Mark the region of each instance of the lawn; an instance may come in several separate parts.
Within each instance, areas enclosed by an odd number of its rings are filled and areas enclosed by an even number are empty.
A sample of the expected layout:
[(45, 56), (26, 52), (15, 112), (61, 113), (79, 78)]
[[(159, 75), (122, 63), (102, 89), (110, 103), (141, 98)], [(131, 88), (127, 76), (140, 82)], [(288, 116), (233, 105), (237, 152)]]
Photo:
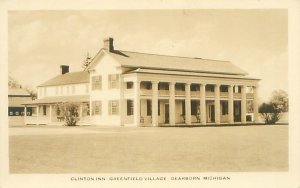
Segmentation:
[(273, 126), (250, 126), (175, 128), (128, 128), (122, 127), (112, 128), (94, 127), (90, 126), (86, 127), (54, 127), (30, 127), (22, 128), (16, 127), (10, 128), (10, 143), (9, 147), (10, 155), (10, 173), (101, 173), (132, 172), (136, 173), (143, 172), (209, 172), (216, 171), (220, 172), (267, 171), (288, 171), (288, 125), (275, 125)]

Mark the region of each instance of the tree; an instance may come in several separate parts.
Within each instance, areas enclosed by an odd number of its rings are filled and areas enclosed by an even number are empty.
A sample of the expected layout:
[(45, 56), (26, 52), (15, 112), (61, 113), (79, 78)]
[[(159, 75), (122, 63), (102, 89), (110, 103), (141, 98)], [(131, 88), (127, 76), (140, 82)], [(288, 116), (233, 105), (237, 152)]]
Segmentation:
[(12, 89), (21, 88), (21, 86), (16, 79), (13, 78), (13, 77), (9, 75), (8, 78), (8, 88)]
[(30, 95), (33, 101), (34, 100), (37, 98), (37, 94), (36, 90), (31, 88), (32, 87), (26, 86), (24, 88)]
[(274, 104), (270, 103), (264, 103), (259, 107), (259, 111), (265, 122), (265, 124), (273, 124), (277, 122), (280, 118), (280, 114), (277, 110)]
[(82, 64), (82, 67), (85, 71), (86, 69), (92, 61), (92, 59), (89, 55), (89, 52), (87, 52), (87, 55), (85, 59)]
[(273, 91), (271, 99), (269, 103), (264, 103), (259, 107), (259, 111), (265, 122), (265, 124), (274, 124), (280, 119), (283, 112), (287, 112), (288, 110), (288, 95), (285, 91), (281, 90), (275, 90), (277, 91)]
[(288, 95), (285, 91), (281, 90), (276, 90), (272, 92), (272, 94), (271, 103), (274, 104), (277, 110), (282, 113), (283, 112), (288, 112)]
[(62, 114), (64, 118), (66, 127), (67, 126), (76, 126), (78, 121), (80, 120), (78, 110), (78, 105), (74, 103), (60, 103), (62, 104), (58, 104), (58, 108), (57, 109), (59, 112), (59, 114)]

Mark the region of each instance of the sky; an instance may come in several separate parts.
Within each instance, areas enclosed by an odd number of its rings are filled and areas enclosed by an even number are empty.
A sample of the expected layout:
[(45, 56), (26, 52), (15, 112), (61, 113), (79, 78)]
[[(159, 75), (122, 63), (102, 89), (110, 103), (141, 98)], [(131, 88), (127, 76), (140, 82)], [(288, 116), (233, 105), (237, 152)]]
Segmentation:
[(33, 88), (47, 80), (59, 74), (59, 65), (70, 65), (70, 71), (82, 71), (81, 65), (86, 56), (87, 52), (93, 57), (103, 45), (103, 39), (107, 37), (114, 37), (114, 49), (140, 52), (202, 58), (229, 61), (248, 72), (248, 76), (261, 79), (259, 89), (259, 96), (262, 101), (266, 101), (270, 98), (272, 91), (280, 89), (287, 91), (288, 87), (288, 20), (287, 11), (282, 9), (250, 9), (246, 10), (214, 9), (199, 9), (195, 10), (94, 10), (78, 11), (74, 10), (46, 11), (9, 11), (8, 18), (8, 65), (9, 73), (24, 86)]

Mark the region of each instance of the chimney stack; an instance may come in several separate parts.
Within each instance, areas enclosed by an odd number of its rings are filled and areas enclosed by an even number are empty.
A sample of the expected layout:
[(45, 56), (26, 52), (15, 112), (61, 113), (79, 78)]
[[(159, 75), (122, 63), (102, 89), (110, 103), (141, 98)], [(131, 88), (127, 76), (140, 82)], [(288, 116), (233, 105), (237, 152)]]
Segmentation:
[(62, 75), (69, 72), (69, 66), (67, 65), (61, 65), (60, 68), (60, 74), (62, 74)]
[(104, 44), (103, 48), (106, 50), (108, 50), (110, 52), (114, 51), (113, 40), (113, 38), (109, 37), (110, 38), (106, 38), (103, 40)]

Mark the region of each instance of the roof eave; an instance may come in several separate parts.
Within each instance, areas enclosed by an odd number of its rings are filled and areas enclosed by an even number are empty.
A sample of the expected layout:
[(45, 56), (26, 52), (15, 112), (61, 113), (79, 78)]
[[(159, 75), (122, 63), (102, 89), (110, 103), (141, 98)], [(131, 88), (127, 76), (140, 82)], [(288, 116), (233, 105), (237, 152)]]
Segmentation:
[(244, 73), (237, 73), (221, 72), (205, 71), (196, 71), (192, 70), (176, 69), (169, 69), (165, 68), (151, 67), (136, 66), (122, 65), (122, 67), (129, 68), (134, 68), (138, 69), (141, 68), (146, 69), (159, 70), (176, 71), (188, 72), (203, 73), (221, 74), (234, 75), (240, 75), (245, 76), (249, 74), (244, 71), (242, 72)]

